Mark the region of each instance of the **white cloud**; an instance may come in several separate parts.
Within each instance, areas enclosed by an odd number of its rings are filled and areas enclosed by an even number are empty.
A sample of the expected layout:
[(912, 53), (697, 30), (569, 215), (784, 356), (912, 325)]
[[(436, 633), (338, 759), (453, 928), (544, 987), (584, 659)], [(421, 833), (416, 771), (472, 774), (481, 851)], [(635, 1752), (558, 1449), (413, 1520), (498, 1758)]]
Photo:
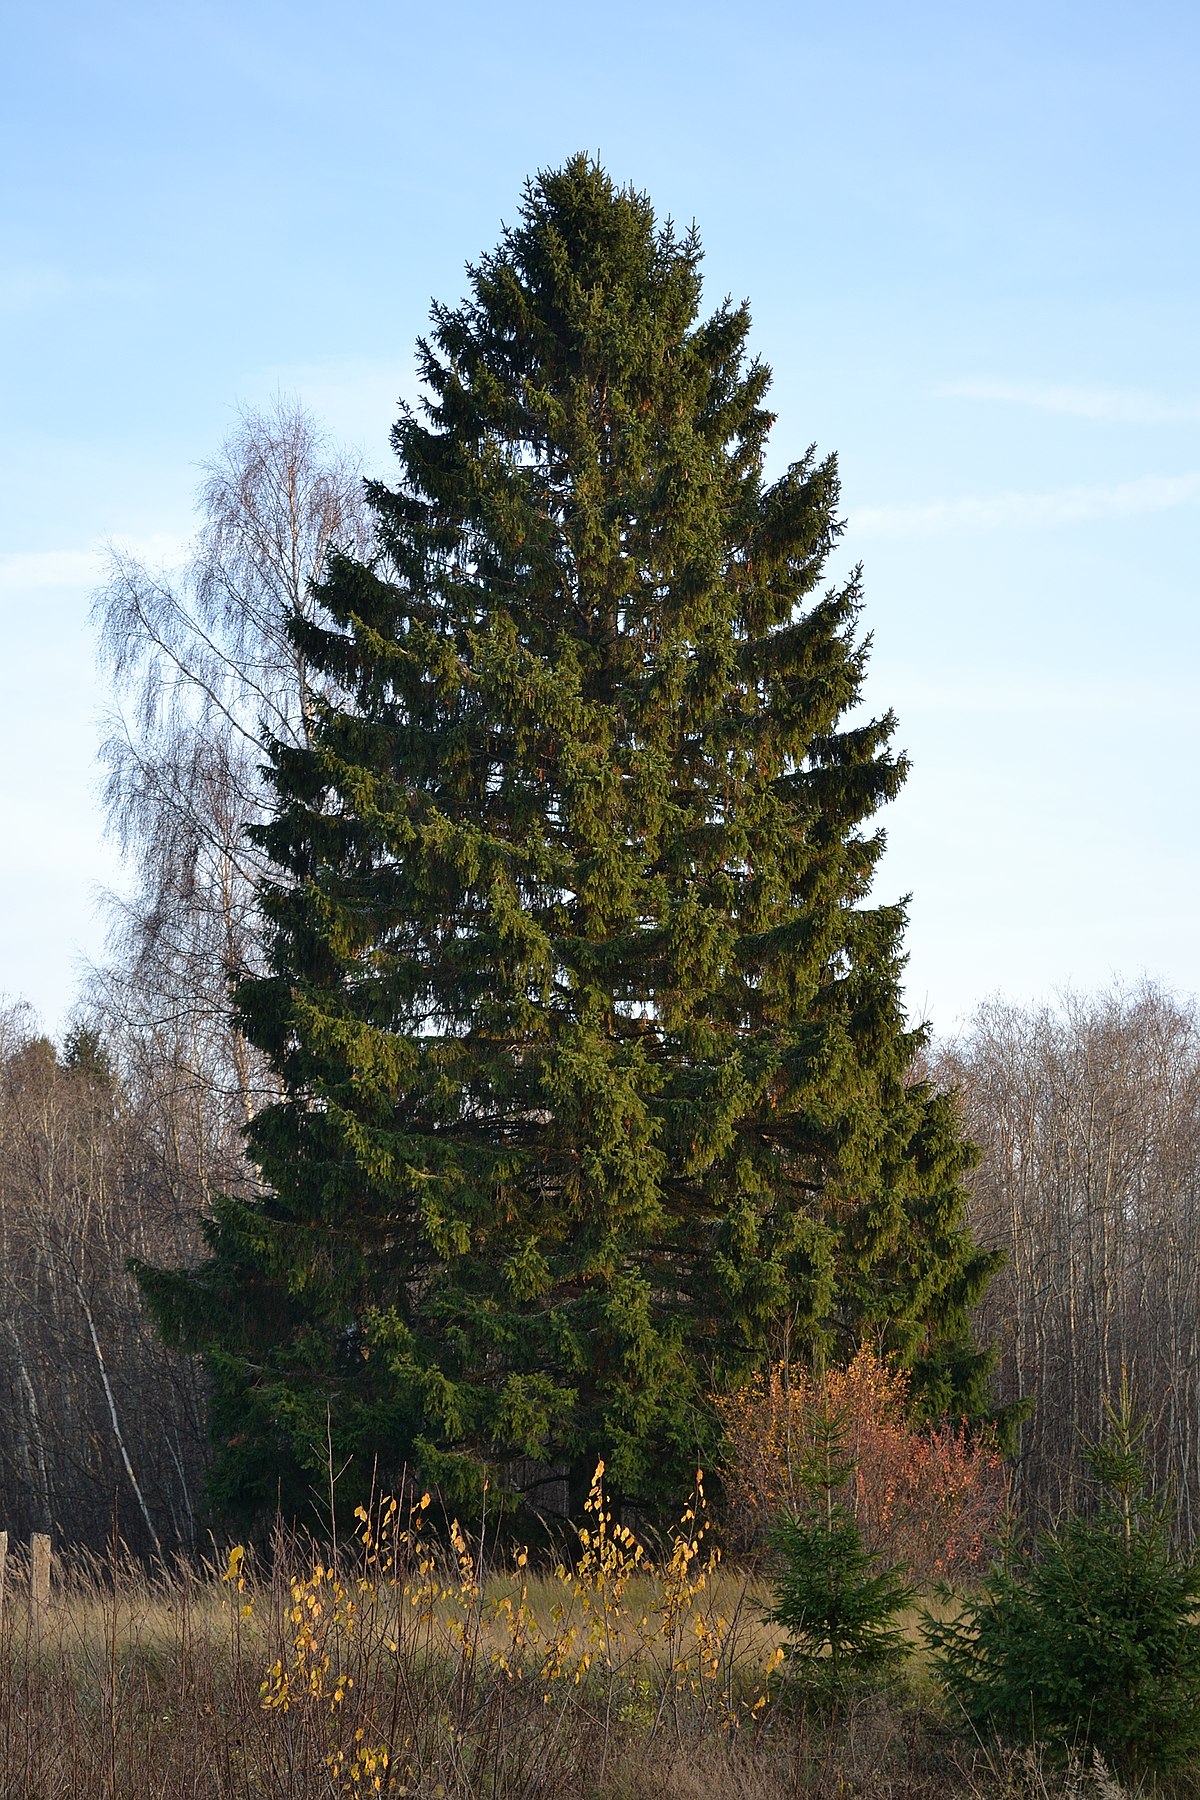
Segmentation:
[(143, 290), (134, 278), (75, 274), (56, 266), (31, 264), (0, 269), (0, 311), (17, 312), (48, 307), (64, 301), (135, 296)]
[(398, 396), (414, 401), (420, 392), (412, 357), (398, 358), (343, 357), (263, 369), (256, 387), (298, 397), (320, 425), (327, 427), (335, 438), (362, 455), (369, 472), (389, 477), (393, 471), (389, 435), (398, 415)]
[(944, 396), (1009, 404), (1098, 421), (1135, 424), (1177, 423), (1200, 420), (1200, 397), (1168, 398), (1138, 389), (1105, 388), (983, 378), (963, 379), (941, 385), (936, 391)]
[(68, 284), (61, 271), (48, 267), (30, 267), (0, 270), (0, 309), (7, 311), (20, 311), (51, 303), (63, 297), (68, 292)]
[(903, 719), (911, 713), (1004, 717), (1035, 714), (1059, 722), (1066, 715), (1107, 721), (1116, 716), (1147, 721), (1190, 718), (1195, 696), (1187, 679), (1166, 682), (1141, 678), (1097, 675), (1072, 678), (1052, 678), (1026, 666), (987, 674), (970, 664), (947, 665), (934, 680), (923, 670), (899, 666), (891, 671), (896, 709)]
[[(58, 549), (0, 554), (0, 597), (45, 590), (94, 587), (103, 577), (107, 545), (99, 542), (85, 549)], [(187, 544), (170, 534), (156, 534), (139, 540), (116, 539), (113, 544), (122, 552), (158, 568), (176, 566), (186, 553)]]
[(868, 506), (850, 510), (849, 521), (855, 533), (883, 535), (935, 535), (951, 531), (1067, 525), (1097, 519), (1132, 516), (1186, 506), (1200, 500), (1200, 470), (1176, 476), (1146, 476), (1113, 485), (1078, 485), (1036, 493), (1012, 491), (905, 505)]
[(57, 550), (0, 555), (0, 595), (27, 591), (92, 585), (99, 577), (101, 566), (99, 548), (86, 550)]

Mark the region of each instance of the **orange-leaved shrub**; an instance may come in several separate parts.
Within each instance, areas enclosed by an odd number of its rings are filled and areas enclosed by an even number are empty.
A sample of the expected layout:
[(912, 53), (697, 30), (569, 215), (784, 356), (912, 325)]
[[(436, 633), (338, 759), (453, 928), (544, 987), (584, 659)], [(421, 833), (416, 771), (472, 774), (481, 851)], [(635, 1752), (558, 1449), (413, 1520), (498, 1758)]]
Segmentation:
[(856, 1521), (863, 1545), (887, 1565), (901, 1564), (916, 1583), (968, 1578), (986, 1563), (1003, 1526), (1009, 1505), (1005, 1463), (993, 1436), (954, 1420), (928, 1426), (912, 1419), (906, 1373), (889, 1369), (869, 1347), (863, 1347), (847, 1368), (819, 1372), (777, 1365), (736, 1392), (716, 1399), (728, 1439), (724, 1475), (730, 1541), (745, 1551), (763, 1543), (774, 1520), (804, 1510), (802, 1472), (813, 1451), (817, 1427), (835, 1423), (847, 1462), (853, 1465), (837, 1497)]

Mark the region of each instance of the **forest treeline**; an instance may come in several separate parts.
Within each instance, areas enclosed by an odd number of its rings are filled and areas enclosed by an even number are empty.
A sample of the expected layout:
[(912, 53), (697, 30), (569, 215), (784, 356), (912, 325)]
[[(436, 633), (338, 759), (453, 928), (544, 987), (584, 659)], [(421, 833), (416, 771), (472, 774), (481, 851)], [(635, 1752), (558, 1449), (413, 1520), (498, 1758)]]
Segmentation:
[(1032, 1522), (1047, 1523), (1082, 1501), (1086, 1474), (1084, 1447), (1102, 1436), (1106, 1408), (1127, 1382), (1145, 1419), (1155, 1472), (1177, 1495), (1181, 1533), (1193, 1543), (1200, 1534), (1200, 1019), (1195, 1002), (1149, 983), (1090, 996), (1066, 995), (1057, 1006), (1025, 1010), (994, 1001), (982, 1008), (960, 1040), (940, 1048), (935, 1077), (957, 1093), (966, 1130), (983, 1155), (970, 1180), (972, 1224), (982, 1241), (1000, 1247), (1005, 1259), (977, 1314), (978, 1330), (998, 1350), (997, 1393), (1006, 1402), (1029, 1402), (1015, 1467), (1019, 1501)]
[[(936, 1078), (953, 1084), (982, 1160), (971, 1178), (972, 1222), (980, 1240), (1006, 1254), (977, 1318), (982, 1340), (997, 1345), (997, 1401), (1031, 1401), (1014, 1464), (1016, 1501), (1029, 1528), (1047, 1524), (1080, 1499), (1088, 1474), (1082, 1446), (1102, 1434), (1105, 1403), (1126, 1376), (1148, 1422), (1152, 1469), (1176, 1494), (1181, 1539), (1200, 1538), (1200, 1020), (1193, 1003), (1146, 984), (1028, 1012), (994, 1002), (932, 1060)], [(211, 1187), (247, 1182), (227, 1094), (190, 1046), (160, 1032), (154, 1041), (113, 1017), (103, 1040), (83, 1028), (56, 1049), (23, 1008), (8, 1008), (0, 1024), (0, 1515), (15, 1535), (48, 1528), (60, 1542), (105, 1547), (115, 1530), (139, 1551), (194, 1549), (207, 1527), (203, 1481), (209, 1455), (203, 1378), (193, 1362), (164, 1348), (149, 1320), (127, 1259), (186, 1261), (201, 1253), (199, 1222)]]

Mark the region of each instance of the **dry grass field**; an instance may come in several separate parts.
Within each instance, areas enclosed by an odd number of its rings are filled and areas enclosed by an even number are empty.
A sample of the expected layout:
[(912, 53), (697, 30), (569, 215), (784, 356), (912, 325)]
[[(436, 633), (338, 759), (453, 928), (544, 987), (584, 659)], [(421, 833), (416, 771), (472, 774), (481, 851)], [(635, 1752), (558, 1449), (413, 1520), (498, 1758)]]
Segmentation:
[(1101, 1766), (1054, 1768), (1038, 1756), (1004, 1755), (955, 1731), (918, 1651), (902, 1687), (850, 1695), (833, 1710), (810, 1705), (787, 1679), (779, 1636), (764, 1616), (765, 1582), (725, 1567), (707, 1551), (702, 1519), (692, 1518), (657, 1563), (605, 1513), (600, 1499), (571, 1561), (532, 1570), (519, 1551), (486, 1574), (457, 1529), (436, 1543), (420, 1501), (406, 1512), (386, 1506), (335, 1554), (283, 1538), (258, 1560), (236, 1545), (220, 1565), (152, 1574), (126, 1560), (60, 1562), (48, 1606), (33, 1604), (27, 1564), (10, 1556), (0, 1632), (0, 1785), (5, 1800), (316, 1800), (379, 1794), (437, 1800), (545, 1800), (552, 1796), (621, 1800), (818, 1800), (1065, 1795), (1112, 1800), (1122, 1792)]

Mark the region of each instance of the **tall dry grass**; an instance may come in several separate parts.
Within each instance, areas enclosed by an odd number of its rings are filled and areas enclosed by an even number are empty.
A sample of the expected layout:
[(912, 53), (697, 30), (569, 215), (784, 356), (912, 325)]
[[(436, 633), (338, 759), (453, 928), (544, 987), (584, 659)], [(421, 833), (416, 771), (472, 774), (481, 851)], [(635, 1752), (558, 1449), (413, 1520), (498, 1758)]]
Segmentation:
[(477, 1536), (434, 1534), (420, 1498), (405, 1508), (385, 1502), (337, 1552), (281, 1536), (259, 1565), (236, 1545), (223, 1566), (149, 1573), (118, 1555), (61, 1570), (46, 1614), (30, 1605), (28, 1570), (11, 1566), (0, 1636), (0, 1792), (9, 1800), (316, 1800), (372, 1794), (447, 1800), (710, 1800), (834, 1799), (933, 1800), (933, 1796), (1116, 1795), (1103, 1770), (1050, 1772), (1035, 1761), (993, 1755), (951, 1730), (928, 1686), (855, 1697), (834, 1714), (810, 1711), (778, 1681), (779, 1648), (761, 1614), (766, 1586), (721, 1565), (709, 1549), (700, 1497), (663, 1553), (653, 1559), (612, 1516), (598, 1483), (573, 1557), (534, 1572), (520, 1552), (484, 1571)]

